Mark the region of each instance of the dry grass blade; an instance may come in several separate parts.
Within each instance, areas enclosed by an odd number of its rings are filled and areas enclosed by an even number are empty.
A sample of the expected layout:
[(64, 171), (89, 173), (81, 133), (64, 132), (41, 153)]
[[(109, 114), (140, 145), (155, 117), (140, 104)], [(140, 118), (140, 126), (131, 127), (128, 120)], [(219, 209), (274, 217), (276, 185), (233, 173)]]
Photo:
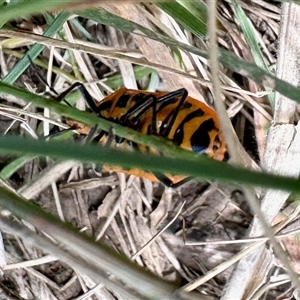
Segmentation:
[(218, 266), (208, 272), (202, 277), (199, 278), (193, 282), (190, 283), (183, 287), (182, 288), (183, 291), (189, 292), (195, 289), (203, 284), (207, 281), (219, 274), (232, 265), (239, 261), (250, 253), (252, 252), (262, 245), (265, 241), (259, 241), (261, 242), (257, 242), (243, 250), (239, 253), (230, 259)]
[[(214, 91), (214, 95), (216, 99), (216, 108), (221, 118), (220, 120), (228, 145), (228, 150), (231, 156), (232, 163), (238, 165), (243, 164), (236, 146), (238, 140), (234, 132), (233, 127), (227, 116), (225, 112), (225, 108), (221, 100), (221, 90), (219, 86), (218, 65), (216, 46), (216, 21), (214, 18), (216, 14), (216, 4), (213, 0), (209, 2), (210, 14), (210, 27), (209, 25), (210, 33), (210, 37), (212, 45), (211, 54), (212, 79)], [(276, 242), (270, 230), (268, 232), (268, 225), (265, 221), (258, 205), (255, 193), (248, 187), (243, 187), (244, 193), (253, 211), (257, 216), (261, 223), (264, 230), (268, 237), (273, 238), (272, 242)], [(195, 283), (188, 286), (188, 290), (202, 284), (205, 280), (198, 279)], [(217, 272), (223, 271), (223, 268), (219, 271), (217, 267), (216, 270), (211, 271), (211, 277), (209, 276), (210, 271), (204, 277), (212, 278), (214, 275), (215, 277), (214, 271)], [(228, 263), (232, 261), (234, 263), (240, 260), (242, 257), (237, 257), (226, 262)], [(261, 246), (262, 242), (258, 242), (253, 250), (260, 246)], [(252, 251), (247, 251), (250, 248), (246, 248), (247, 254)], [(270, 265), (266, 261), (265, 259), (265, 264)], [(228, 266), (225, 262), (223, 266)], [(234, 294), (234, 298), (238, 295)]]
[(133, 256), (130, 258), (134, 260), (137, 256), (138, 256), (149, 246), (166, 230), (167, 230), (168, 227), (172, 225), (173, 221), (174, 223), (180, 214), (185, 204), (185, 202), (183, 202), (180, 207), (178, 211), (172, 220), (162, 229), (158, 232), (139, 250), (135, 253), (134, 252)]
[[(119, 257), (117, 260), (117, 255), (103, 248), (103, 253), (99, 252), (100, 248), (98, 247), (88, 239), (80, 239), (78, 235), (71, 231), (65, 226), (60, 227), (58, 224), (63, 225), (59, 221), (55, 224), (52, 217), (52, 222), (40, 218), (37, 211), (32, 211), (32, 215), (28, 219), (33, 224), (38, 227), (49, 236), (52, 236), (60, 245), (55, 245), (48, 239), (44, 236), (35, 234), (16, 222), (14, 222), (3, 216), (0, 223), (7, 229), (19, 234), (29, 242), (48, 251), (54, 255), (67, 261), (70, 265), (75, 266), (83, 270), (86, 274), (91, 275), (100, 282), (104, 282), (106, 285), (116, 289), (134, 297), (134, 292), (127, 289), (119, 283), (108, 280), (105, 275), (104, 270), (111, 272), (115, 276), (122, 279), (122, 281), (133, 286), (147, 297), (156, 294), (156, 297), (169, 297), (175, 292), (176, 288), (171, 284), (164, 282), (147, 272), (143, 271), (136, 266), (132, 265), (133, 269), (124, 268), (127, 260)], [(2, 196), (6, 195), (11, 201), (13, 205), (13, 198), (16, 200), (15, 196), (10, 192), (2, 190)], [(139, 269), (142, 273), (134, 279), (134, 272)], [(113, 261), (109, 256), (114, 255)]]
[(65, 162), (57, 162), (50, 166), (46, 169), (30, 182), (26, 185), (23, 185), (18, 191), (18, 193), (22, 194), (24, 197), (28, 198), (32, 198), (38, 195), (47, 187), (53, 182), (54, 182), (60, 177), (66, 173), (70, 169), (79, 165), (78, 162), (67, 161)]
[[(293, 120), (295, 112), (295, 103), (277, 94), (276, 97), (275, 123), (271, 128), (269, 132), (265, 157), (265, 168), (278, 174), (288, 174), (296, 177), (299, 175), (300, 163), (299, 149), (300, 138), (299, 125), (286, 124)], [(282, 27), (280, 43), (280, 50), (278, 66), (278, 71), (281, 77), (298, 86), (299, 70), (295, 65), (297, 59), (300, 46), (298, 36), (293, 38), (295, 32), (290, 29), (298, 26), (300, 9), (296, 4), (283, 4), (282, 13)], [(253, 272), (257, 272), (258, 266), (262, 266), (262, 260), (266, 256), (271, 256), (270, 252), (261, 247), (260, 250), (252, 254), (246, 259), (239, 263), (231, 279), (223, 299), (230, 299), (238, 295), (239, 298), (248, 297), (257, 289), (261, 282), (253, 283)], [(267, 222), (271, 223), (289, 196), (289, 193), (273, 190), (267, 192), (263, 200), (261, 208), (266, 218)], [(293, 284), (298, 288), (298, 280), (284, 254), (280, 259), (284, 261), (285, 266), (289, 272)], [(263, 231), (259, 221), (255, 219), (250, 235), (250, 237), (261, 235)], [(259, 274), (260, 278), (265, 279), (271, 266), (264, 267)], [(291, 51), (289, 54), (290, 59), (288, 64), (286, 59), (287, 51)], [(247, 273), (243, 272), (246, 268)]]
[[(171, 55), (166, 46), (161, 43), (147, 39), (138, 35), (134, 35), (135, 43), (140, 46), (140, 49), (148, 61), (158, 64), (163, 64), (175, 70), (179, 70)], [(141, 13), (141, 9), (139, 6), (127, 4), (122, 5), (118, 4), (118, 5), (112, 3), (108, 5), (106, 3), (103, 8), (126, 19), (128, 19), (142, 25), (147, 28), (151, 28), (149, 21), (145, 19)], [(166, 90), (172, 90), (180, 88), (183, 84), (189, 91), (191, 95), (198, 99), (202, 99), (202, 97), (193, 85), (191, 81), (187, 79), (183, 79), (179, 77), (174, 74), (169, 74), (161, 71), (161, 75), (166, 85)]]
[(47, 255), (47, 256), (33, 260), (21, 262), (19, 263), (15, 263), (7, 265), (6, 265), (4, 269), (6, 270), (18, 268), (25, 268), (35, 266), (41, 264), (50, 263), (48, 262), (56, 261), (57, 259), (56, 257), (49, 255)]
[[(2, 228), (18, 233), (21, 236), (26, 237), (27, 243), (33, 243), (33, 245), (38, 245), (51, 252), (55, 252), (57, 257), (61, 258), (65, 261), (72, 265), (79, 271), (83, 273), (91, 275), (96, 280), (102, 281), (106, 281), (104, 274), (100, 275), (100, 272), (93, 272), (87, 271), (87, 269), (81, 266), (77, 257), (76, 261), (71, 255), (65, 253), (61, 250), (51, 244), (48, 240), (41, 236), (39, 237), (32, 233), (31, 231), (17, 223), (5, 218), (3, 218), (0, 220)], [(128, 293), (117, 284), (113, 284), (114, 288), (122, 292), (126, 295), (135, 299), (139, 299), (132, 294)]]
[[(15, 36), (20, 37), (29, 41), (37, 42), (44, 45), (49, 46), (59, 47), (59, 48), (76, 50), (98, 55), (109, 58), (117, 59), (134, 63), (145, 66), (151, 67), (169, 74), (170, 78), (174, 78), (174, 75), (179, 76), (179, 79), (177, 79), (177, 83), (173, 89), (180, 86), (179, 83), (186, 79), (193, 80), (205, 86), (209, 86), (212, 84), (210, 82), (199, 78), (188, 73), (182, 71), (175, 65), (167, 66), (163, 64), (163, 59), (161, 58), (158, 63), (156, 62), (152, 62), (144, 58), (141, 59), (133, 57), (129, 54), (125, 53), (118, 53), (121, 51), (113, 52), (111, 50), (103, 49), (98, 49), (98, 47), (92, 47), (80, 44), (75, 44), (64, 41), (26, 33), (22, 32), (18, 32), (7, 30), (0, 30), (0, 37)], [(161, 49), (161, 53), (165, 53), (166, 49)], [(198, 92), (195, 91), (194, 95), (198, 95)], [(202, 99), (202, 96), (195, 97)], [(169, 57), (166, 61), (170, 61)], [(181, 76), (184, 78), (187, 78), (182, 80)], [(168, 89), (172, 89), (171, 87)]]

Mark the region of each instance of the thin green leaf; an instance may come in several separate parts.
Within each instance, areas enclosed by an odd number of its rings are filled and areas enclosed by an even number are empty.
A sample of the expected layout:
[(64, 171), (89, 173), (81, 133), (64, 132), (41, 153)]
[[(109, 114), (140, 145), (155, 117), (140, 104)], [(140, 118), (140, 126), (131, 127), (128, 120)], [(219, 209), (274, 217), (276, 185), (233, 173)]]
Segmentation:
[[(52, 72), (57, 75), (64, 78), (65, 80), (71, 84), (76, 83), (74, 82), (78, 81), (73, 75), (63, 70), (58, 67), (54, 66), (52, 66)], [(8, 54), (16, 57), (20, 59), (22, 59), (24, 56), (26, 60), (26, 54), (20, 53), (20, 52), (8, 49), (3, 49), (4, 54)], [(38, 66), (46, 70), (48, 69), (48, 63), (45, 61), (37, 58), (33, 60), (34, 65)]]
[(265, 62), (258, 42), (255, 36), (255, 34), (253, 26), (251, 22), (240, 6), (236, 1), (237, 0), (232, 0), (233, 7), (235, 12), (235, 14), (240, 24), (242, 30), (245, 36), (245, 38), (253, 56), (254, 60), (258, 66), (266, 70), (268, 70), (268, 68)]
[(97, 42), (95, 38), (90, 34), (78, 20), (77, 18), (74, 18), (70, 20), (70, 24), (71, 23), (77, 28), (80, 33), (81, 31), (81, 34), (87, 38), (87, 40), (91, 41), (92, 42)]
[[(4, 82), (12, 84), (13, 83), (22, 75), (25, 70), (29, 67), (30, 63), (28, 56), (33, 60), (42, 52), (45, 47), (44, 45), (39, 44), (35, 44), (27, 53), (27, 55), (22, 58), (10, 71), (2, 80)], [(51, 37), (53, 37), (68, 19), (70, 15), (70, 13), (66, 12), (62, 12), (56, 17), (50, 27), (44, 32), (44, 36)], [(0, 20), (1, 18), (1, 12), (0, 14)], [(31, 1), (34, 2), (36, 1)], [(47, 1), (50, 2), (52, 1)]]
[(147, 89), (149, 91), (153, 91), (153, 92), (157, 91), (157, 88), (159, 84), (159, 80), (160, 80), (159, 76), (157, 72), (152, 72), (151, 74), (149, 83)]
[(29, 16), (33, 14), (39, 14), (48, 11), (53, 11), (58, 8), (65, 6), (74, 4), (74, 2), (80, 2), (80, 0), (62, 0), (58, 1), (38, 0), (28, 0), (24, 1), (19, 1), (6, 6), (2, 6), (0, 12), (0, 28), (7, 22), (14, 19), (21, 17), (25, 17)]
[[(252, 23), (244, 12), (244, 11), (240, 5), (238, 4), (236, 0), (232, 0), (233, 8), (235, 12), (237, 18), (241, 26), (241, 28), (244, 34), (246, 41), (253, 56), (254, 60), (258, 66), (267, 71), (270, 71), (266, 63), (255, 34), (255, 31)], [(274, 106), (274, 94), (269, 94), (268, 97), (272, 106), (273, 108)]]
[[(157, 71), (148, 67), (140, 66), (134, 66), (133, 71), (134, 71), (135, 79), (138, 80), (142, 79), (143, 77), (148, 76), (153, 73), (157, 75)], [(105, 79), (104, 81), (106, 85), (113, 89), (116, 89), (124, 85), (122, 76), (119, 74), (115, 74), (117, 75), (113, 75), (106, 78)]]
[(185, 1), (180, 3), (173, 1), (171, 2), (162, 2), (155, 4), (172, 17), (179, 23), (199, 37), (205, 37), (207, 33), (207, 10), (205, 5), (201, 2), (197, 2)]
[(25, 155), (14, 160), (3, 168), (0, 173), (0, 177), (2, 180), (6, 180), (10, 178), (18, 169), (27, 163), (34, 159), (34, 157)]
[(279, 176), (262, 172), (256, 172), (241, 168), (237, 168), (226, 163), (213, 160), (203, 156), (192, 156), (191, 154), (190, 159), (177, 157), (176, 159), (151, 155), (149, 153), (143, 154), (139, 152), (125, 151), (110, 148), (100, 145), (82, 145), (78, 143), (61, 142), (49, 141), (49, 142), (33, 140), (15, 136), (2, 136), (0, 139), (0, 152), (18, 155), (41, 155), (48, 156), (59, 159), (66, 159), (77, 160), (83, 162), (106, 163), (110, 165), (117, 165), (125, 168), (134, 168), (134, 167), (157, 172), (188, 175), (195, 177), (218, 180), (225, 182), (238, 183), (245, 185), (251, 185), (300, 192), (300, 180), (296, 179)]

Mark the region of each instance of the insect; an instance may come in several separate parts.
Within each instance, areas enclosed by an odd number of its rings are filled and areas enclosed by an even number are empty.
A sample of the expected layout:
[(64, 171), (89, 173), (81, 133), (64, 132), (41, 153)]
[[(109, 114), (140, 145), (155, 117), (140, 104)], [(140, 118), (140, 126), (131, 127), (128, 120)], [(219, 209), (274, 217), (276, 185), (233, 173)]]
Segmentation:
[[(220, 129), (220, 125), (215, 111), (203, 103), (189, 96), (186, 89), (182, 88), (173, 92), (151, 92), (140, 90), (132, 90), (125, 88), (121, 88), (115, 92), (109, 95), (100, 102), (96, 104), (83, 85), (77, 83), (87, 102), (91, 110), (100, 117), (130, 128), (134, 129), (144, 134), (151, 135), (156, 135), (171, 141), (176, 145), (199, 154), (203, 154), (220, 161), (225, 160), (227, 156), (226, 145), (225, 141)], [(175, 187), (188, 180), (187, 176), (166, 174), (155, 174), (145, 170), (135, 169), (125, 170), (118, 167), (104, 166), (104, 169), (122, 172), (150, 179), (152, 181), (162, 181), (165, 185)], [(143, 152), (147, 152), (154, 153), (151, 149), (120, 137), (115, 137), (111, 146), (131, 149), (133, 148)], [(70, 120), (66, 122), (73, 128), (76, 129), (79, 134), (88, 135), (92, 127)], [(94, 139), (103, 144), (107, 143), (108, 137), (108, 132), (100, 131), (102, 132)]]

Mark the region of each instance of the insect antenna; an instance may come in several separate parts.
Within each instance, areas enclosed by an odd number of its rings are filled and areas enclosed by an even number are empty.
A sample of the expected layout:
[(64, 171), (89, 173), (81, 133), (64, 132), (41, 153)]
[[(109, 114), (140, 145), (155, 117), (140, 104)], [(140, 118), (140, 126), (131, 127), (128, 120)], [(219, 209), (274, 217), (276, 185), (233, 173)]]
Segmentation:
[[(65, 97), (68, 93), (63, 97), (60, 97), (60, 94), (52, 87), (51, 87), (39, 72), (36, 67), (35, 63), (32, 61), (31, 57), (27, 55), (27, 57), (30, 63), (29, 67), (33, 70), (38, 78), (50, 91), (50, 96), (56, 95), (54, 97), (58, 102), (62, 101), (67, 104), (67, 105), (71, 107), (70, 103), (66, 100), (64, 99)], [(47, 95), (47, 92), (46, 93)]]

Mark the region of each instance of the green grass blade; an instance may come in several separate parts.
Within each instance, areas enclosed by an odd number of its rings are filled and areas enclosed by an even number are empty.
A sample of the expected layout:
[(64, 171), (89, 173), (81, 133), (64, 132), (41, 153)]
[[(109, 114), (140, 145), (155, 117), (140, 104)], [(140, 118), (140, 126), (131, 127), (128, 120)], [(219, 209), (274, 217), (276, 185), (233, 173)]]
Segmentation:
[(18, 169), (27, 163), (34, 159), (34, 157), (30, 156), (23, 156), (14, 160), (3, 168), (0, 173), (0, 177), (2, 180), (6, 180), (10, 178)]
[(201, 2), (193, 2), (187, 1), (180, 3), (173, 1), (171, 2), (164, 2), (156, 3), (157, 6), (172, 17), (179, 23), (196, 35), (203, 38), (207, 35), (207, 10), (205, 5)]
[[(42, 52), (45, 47), (45, 46), (40, 44), (36, 44), (31, 47), (31, 48), (27, 53), (27, 55), (22, 58), (11, 70), (3, 79), (2, 81), (11, 84), (15, 82), (23, 73), (29, 66), (30, 62), (27, 56), (28, 56), (33, 60)], [(53, 22), (49, 27), (44, 33), (44, 36), (51, 37), (52, 37), (60, 30), (63, 25), (68, 19), (70, 15), (70, 13), (66, 12), (62, 12), (55, 18)]]
[(28, 0), (24, 1), (18, 1), (17, 3), (13, 3), (5, 6), (3, 4), (0, 11), (0, 28), (6, 23), (11, 20), (16, 18), (29, 16), (33, 14), (39, 14), (48, 11), (54, 10), (61, 7), (74, 4), (74, 2), (80, 2), (80, 0), (62, 0), (58, 1), (38, 0)]
[(195, 177), (218, 180), (225, 182), (238, 183), (246, 185), (250, 185), (288, 190), (296, 192), (300, 192), (300, 179), (287, 178), (261, 172), (256, 172), (234, 167), (226, 163), (213, 160), (203, 156), (196, 156), (192, 155), (189, 159), (178, 157), (175, 159), (136, 152), (122, 151), (99, 145), (82, 145), (78, 143), (62, 142), (51, 141), (47, 142), (14, 136), (2, 136), (0, 139), (0, 152), (18, 155), (28, 155), (32, 156), (39, 155), (48, 156), (59, 159), (66, 159), (77, 160), (83, 162), (106, 163), (110, 165), (117, 165), (126, 168), (134, 168), (134, 167), (157, 172), (189, 175)]
[[(270, 71), (267, 65), (266, 64), (264, 57), (261, 51), (260, 46), (256, 38), (256, 37), (253, 25), (247, 16), (242, 8), (237, 2), (238, 1), (234, 0), (232, 2), (234, 11), (237, 18), (241, 26), (241, 28), (244, 34), (247, 44), (249, 47), (253, 56), (254, 60), (258, 66), (265, 70), (269, 72)], [(274, 100), (275, 102), (274, 94), (267, 95), (273, 108), (274, 106)]]
[[(66, 71), (63, 70), (58, 67), (54, 66), (52, 66), (52, 72), (57, 75), (62, 77), (68, 82), (71, 84), (76, 83), (74, 82), (78, 81), (74, 76)], [(22, 59), (24, 56), (26, 62), (26, 54), (23, 54), (17, 51), (8, 49), (3, 49), (4, 54), (8, 54), (20, 59)], [(47, 70), (48, 66), (48, 63), (44, 60), (42, 60), (37, 58), (33, 60), (34, 65), (38, 66), (46, 70)], [(15, 76), (15, 75), (11, 75), (13, 79)], [(16, 77), (18, 76), (16, 73)]]
[[(122, 75), (118, 74), (114, 75), (113, 75), (106, 78), (105, 79), (104, 81), (106, 85), (113, 89), (117, 89), (122, 86), (124, 85)], [(135, 79), (138, 80), (142, 79), (143, 77), (148, 76), (153, 73), (157, 74), (157, 71), (148, 67), (140, 66), (134, 66), (133, 71), (134, 71)]]

